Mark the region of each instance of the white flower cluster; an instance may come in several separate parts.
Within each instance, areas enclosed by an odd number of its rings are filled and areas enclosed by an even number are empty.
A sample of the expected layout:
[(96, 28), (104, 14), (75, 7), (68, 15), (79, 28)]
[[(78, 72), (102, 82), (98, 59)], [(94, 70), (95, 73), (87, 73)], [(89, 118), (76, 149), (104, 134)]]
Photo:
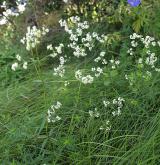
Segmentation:
[(68, 0), (63, 0), (64, 3), (68, 3), (70, 1)]
[[(103, 65), (107, 65), (108, 63), (106, 59), (105, 58), (106, 53), (107, 52), (104, 51), (100, 52), (100, 55), (94, 59), (94, 62), (99, 63), (99, 62)], [(113, 69), (115, 69), (119, 66), (120, 62), (119, 60), (112, 59), (108, 62), (110, 62), (112, 70)]]
[(95, 61), (93, 62), (99, 63), (97, 62), (101, 62), (104, 66), (105, 65), (108, 63), (106, 59), (105, 58), (106, 53), (107, 52), (103, 51), (99, 53), (101, 54), (93, 60)]
[(134, 34), (130, 35), (130, 39), (133, 40), (137, 39), (138, 38), (142, 38), (142, 35), (138, 35), (137, 33), (132, 33)]
[(111, 67), (112, 69), (116, 69), (117, 66), (119, 66), (120, 62), (121, 61), (117, 60), (112, 59), (111, 61), (110, 59)]
[(89, 114), (91, 118), (92, 117), (98, 118), (100, 115), (100, 114), (97, 109), (96, 107), (93, 112), (93, 110), (89, 110)]
[(22, 60), (21, 56), (18, 54), (17, 53), (16, 58), (17, 61), (12, 64), (11, 68), (14, 72), (15, 71), (22, 65), (22, 68), (26, 70), (28, 66), (28, 63), (26, 61)]
[(110, 105), (110, 101), (107, 100), (106, 102), (104, 99), (103, 103), (106, 108)]
[(57, 102), (54, 106), (54, 103), (50, 108), (49, 110), (48, 108), (48, 114), (47, 119), (48, 123), (52, 123), (50, 122), (55, 123), (57, 121), (61, 120), (61, 116), (60, 118), (57, 114), (56, 116), (56, 110), (60, 109), (62, 105), (58, 100)]
[(65, 87), (69, 85), (71, 83), (67, 81), (65, 81), (64, 84)]
[(127, 52), (128, 54), (133, 55), (133, 48), (136, 48), (138, 45), (140, 40), (143, 44), (144, 44), (145, 48), (149, 48), (150, 46), (154, 46), (159, 45), (160, 42), (158, 41), (157, 43), (154, 38), (149, 36), (144, 37), (141, 35), (136, 34), (138, 33), (134, 33), (131, 35), (130, 36), (132, 49), (131, 47)]
[(126, 52), (132, 56), (134, 52), (133, 53), (133, 48), (131, 48)]
[(111, 125), (109, 120), (107, 120), (104, 125), (103, 125), (98, 129), (103, 130), (105, 130), (107, 132), (111, 130)]
[[(58, 56), (59, 55), (60, 56), (59, 59), (60, 63), (58, 67), (56, 68), (54, 68), (54, 75), (58, 76), (63, 77), (65, 72), (65, 66), (64, 65), (67, 60), (62, 56), (64, 46), (61, 42), (58, 47), (53, 48), (52, 44), (51, 44), (47, 46), (47, 50), (52, 51), (52, 52), (49, 56), (53, 57), (54, 58)], [(67, 57), (66, 54), (65, 57)]]
[(90, 75), (83, 76), (81, 71), (79, 70), (78, 69), (75, 73), (75, 75), (76, 79), (80, 81), (84, 84), (92, 84), (94, 80), (94, 79), (95, 78)]
[(147, 56), (146, 58), (139, 58), (138, 62), (139, 64), (143, 64), (144, 65), (145, 64), (149, 66), (153, 69), (155, 69), (155, 71), (160, 72), (160, 69), (156, 67), (156, 64), (158, 60), (158, 58), (155, 53), (150, 52), (152, 51), (148, 51), (146, 52)]
[(55, 47), (55, 50), (52, 45), (53, 44), (51, 44), (47, 46), (47, 50), (52, 51), (52, 52), (49, 56), (53, 57), (53, 58), (57, 56), (57, 55), (61, 55), (62, 54), (62, 50), (64, 47), (65, 46), (61, 43), (60, 42), (59, 46)]
[(96, 67), (92, 68), (92, 72), (94, 72), (95, 76), (95, 77), (99, 77), (103, 72), (103, 69), (99, 67), (95, 68)]
[(158, 55), (157, 57), (156, 53), (150, 51), (150, 48), (157, 47), (155, 46), (160, 47), (160, 41), (156, 41), (154, 37), (152, 37), (148, 36), (144, 37), (141, 35), (139, 35), (135, 33), (131, 34), (133, 35), (130, 35), (131, 42), (131, 46), (133, 46), (126, 52), (129, 53), (131, 55), (132, 55), (137, 51), (133, 49), (139, 45), (137, 44), (140, 44), (141, 43), (144, 47), (145, 52), (147, 53), (138, 59), (138, 64), (141, 64), (143, 67), (146, 63), (147, 66), (151, 66), (149, 67), (156, 69), (154, 70), (159, 72), (160, 70), (159, 68), (156, 68), (156, 64), (158, 60)]
[(116, 107), (116, 110), (112, 111), (112, 115), (115, 116), (120, 116), (121, 114), (121, 110), (123, 106), (123, 103), (126, 101), (121, 97), (116, 98), (118, 99), (113, 99), (112, 101), (104, 100), (103, 103), (105, 108), (109, 107), (113, 107), (114, 110)]
[(158, 58), (156, 57), (155, 53), (152, 53), (148, 52), (148, 56), (149, 55), (146, 59), (146, 61), (145, 61), (147, 65), (149, 65), (153, 68), (155, 68), (155, 63), (156, 63)]
[(12, 64), (11, 68), (14, 72), (15, 71), (18, 69), (18, 63), (16, 62)]
[(73, 55), (79, 58), (80, 57), (88, 56), (87, 55), (87, 50), (90, 51), (92, 50), (94, 46), (94, 42), (95, 40), (101, 43), (104, 43), (106, 39), (107, 38), (103, 35), (100, 36), (99, 34), (95, 32), (91, 33), (92, 32), (86, 32), (86, 30), (90, 28), (88, 21), (80, 22), (80, 17), (76, 16), (74, 17), (70, 17), (71, 25), (65, 20), (60, 20), (59, 22), (62, 28), (63, 26), (65, 30), (69, 35), (69, 38), (70, 42), (67, 46), (73, 50)]
[(26, 8), (27, 2), (28, 1), (22, 0), (18, 0), (16, 1), (17, 7), (15, 8), (8, 8), (6, 1), (3, 1), (2, 6), (1, 4), (0, 8), (4, 9), (4, 10), (0, 16), (2, 16), (0, 20), (0, 25), (4, 25), (4, 24), (8, 23), (8, 19), (6, 19), (12, 16), (18, 16), (24, 12)]
[(57, 77), (57, 75), (61, 77), (63, 77), (65, 72), (65, 66), (64, 65), (66, 61), (64, 58), (65, 57), (60, 56), (62, 57), (59, 58), (60, 62), (59, 66), (56, 68), (54, 68), (54, 75), (56, 75)]
[[(154, 47), (158, 45), (159, 47), (160, 45), (160, 41), (156, 42), (154, 37), (152, 37), (148, 36), (144, 37), (141, 35), (139, 35), (135, 33), (132, 33), (134, 34), (130, 35), (131, 42), (131, 46), (134, 48), (138, 46), (138, 42), (141, 41), (143, 43), (145, 48), (150, 48), (148, 47), (153, 46)], [(129, 52), (127, 53), (132, 52), (133, 49), (131, 49), (127, 51)]]
[(144, 39), (142, 36), (141, 40), (147, 49), (148, 48), (149, 48), (150, 45), (155, 46), (156, 46), (157, 43), (156, 43), (154, 38), (149, 36), (146, 36)]
[[(60, 20), (59, 22), (61, 27), (63, 27), (68, 36), (67, 35), (68, 41), (67, 45), (64, 45), (61, 43), (57, 46), (53, 48), (52, 44), (51, 44), (47, 46), (47, 50), (51, 52), (49, 56), (56, 58), (60, 56), (62, 59), (62, 55), (65, 58), (64, 63), (60, 63), (60, 65), (56, 68), (54, 68), (54, 75), (58, 75), (62, 77), (63, 76), (65, 72), (65, 68), (64, 64), (70, 60), (68, 59), (74, 58), (78, 58), (85, 57), (92, 52), (95, 48), (95, 47), (104, 45), (104, 42), (108, 39), (105, 35), (101, 35), (95, 32), (89, 32), (89, 27), (90, 29), (89, 23), (86, 21), (81, 21), (80, 17), (76, 16), (72, 16), (74, 17), (71, 17), (67, 20)], [(75, 73), (75, 78), (85, 84), (89, 84), (93, 83), (95, 77), (99, 77), (103, 72), (103, 68), (101, 66), (95, 66), (97, 67), (92, 67), (90, 71), (91, 73), (86, 75), (87, 76), (83, 76), (81, 70), (77, 70)], [(101, 61), (100, 65), (102, 64), (105, 65), (107, 64), (107, 60), (105, 58), (105, 51), (101, 51), (103, 52), (100, 52), (99, 57), (95, 59), (92, 59), (96, 62), (97, 62)], [(69, 48), (70, 56), (66, 56), (65, 51), (66, 53)], [(92, 72), (94, 74), (92, 77)]]
[(50, 30), (44, 27), (41, 28), (43, 29), (39, 29), (35, 26), (31, 27), (28, 27), (27, 30), (26, 36), (21, 39), (21, 43), (25, 45), (26, 45), (26, 49), (29, 51), (36, 47), (40, 42), (43, 36), (45, 36), (49, 31)]

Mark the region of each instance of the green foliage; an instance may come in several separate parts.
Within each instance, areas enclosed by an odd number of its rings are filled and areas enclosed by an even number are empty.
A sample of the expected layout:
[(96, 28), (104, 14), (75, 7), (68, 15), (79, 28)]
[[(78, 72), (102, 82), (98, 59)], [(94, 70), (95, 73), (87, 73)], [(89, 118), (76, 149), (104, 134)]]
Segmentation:
[(73, 0), (71, 4), (67, 8), (67, 14), (70, 16), (75, 15), (79, 15), (92, 20), (98, 22), (104, 19), (104, 17), (108, 16), (113, 14), (115, 9), (117, 6), (119, 2), (120, 1), (108, 1), (102, 0), (98, 1), (92, 0), (87, 1), (83, 0), (77, 1), (78, 0)]

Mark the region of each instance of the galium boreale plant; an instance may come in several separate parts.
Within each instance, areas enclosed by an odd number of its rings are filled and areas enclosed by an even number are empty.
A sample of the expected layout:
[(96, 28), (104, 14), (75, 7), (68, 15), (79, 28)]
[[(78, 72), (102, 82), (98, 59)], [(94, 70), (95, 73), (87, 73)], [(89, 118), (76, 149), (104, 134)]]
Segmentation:
[[(45, 27), (39, 28), (35, 26), (31, 27), (29, 27), (31, 26), (27, 27), (27, 31), (26, 34), (20, 41), (26, 48), (27, 51), (31, 53), (32, 56), (31, 60), (32, 58), (32, 63), (33, 63), (35, 68), (38, 75), (40, 74), (40, 63), (38, 55), (38, 47), (40, 44), (43, 38), (49, 31), (49, 29)], [(35, 63), (37, 60), (38, 64), (38, 65)]]
[[(59, 21), (60, 25), (64, 30), (66, 34), (65, 42), (60, 42), (56, 47), (51, 44), (48, 45), (47, 48), (50, 58), (52, 58), (60, 62), (54, 68), (53, 75), (58, 76), (63, 79), (68, 83), (72, 83), (73, 79), (71, 81), (65, 76), (67, 72), (67, 65), (71, 63), (71, 61), (81, 61), (81, 65), (75, 67), (72, 72), (74, 73), (74, 81), (81, 85), (88, 86), (88, 91), (90, 86), (92, 86), (96, 80), (103, 79), (105, 73), (104, 72), (106, 67), (113, 71), (118, 69), (121, 62), (118, 56), (114, 54), (115, 55), (108, 54), (107, 46), (111, 44), (115, 37), (114, 35), (100, 34), (95, 31), (93, 31), (89, 22), (81, 20), (81, 17), (75, 16), (70, 18), (67, 20), (63, 20), (63, 19)], [(111, 125), (110, 121), (111, 117), (115, 117), (120, 116), (122, 112), (122, 108), (124, 104), (125, 100), (124, 98), (115, 96), (110, 102), (114, 102), (110, 104), (110, 108), (107, 105), (108, 100), (101, 100), (101, 105), (105, 108), (110, 109), (110, 114), (108, 117), (103, 119), (102, 126), (98, 129), (108, 131), (111, 129)], [(92, 120), (95, 118), (99, 119), (103, 114), (100, 109), (96, 107), (91, 107), (88, 113)]]
[(28, 66), (28, 62), (22, 59), (22, 57), (18, 54), (17, 54), (14, 62), (11, 67), (12, 70), (15, 71), (18, 69), (22, 69), (26, 70)]
[(27, 32), (25, 36), (25, 38), (24, 36), (21, 40), (21, 43), (24, 44), (27, 50), (30, 51), (37, 47), (40, 43), (42, 39), (42, 37), (44, 37), (49, 31), (49, 29), (48, 29), (44, 27), (43, 27), (40, 29), (35, 26), (31, 27), (29, 27), (31, 26), (27, 27)]
[[(103, 67), (105, 67), (108, 63), (114, 70), (120, 63), (120, 61), (114, 57), (106, 58), (106, 50), (105, 46), (108, 42), (108, 38), (107, 35), (103, 34), (97, 34), (99, 33), (93, 31), (92, 33), (90, 30), (90, 26), (89, 22), (85, 21), (81, 21), (80, 17), (76, 16), (74, 17), (70, 17), (67, 22), (67, 20), (60, 20), (59, 22), (61, 27), (63, 27), (66, 33), (67, 39), (66, 43), (60, 43), (58, 46), (54, 47), (51, 44), (47, 46), (47, 49), (50, 54), (48, 55), (59, 60), (59, 66), (55, 68), (54, 69), (54, 75), (58, 75), (61, 77), (63, 77), (65, 73), (65, 64), (70, 62), (68, 61), (75, 59), (79, 59), (84, 60), (91, 56), (92, 61), (90, 62), (94, 63), (94, 67), (91, 67), (90, 69), (85, 66), (87, 65), (84, 61), (84, 69), (81, 65), (81, 68), (75, 68), (75, 78), (85, 84), (93, 82), (94, 78), (98, 78), (102, 73), (103, 75)], [(97, 48), (98, 49), (102, 50), (98, 53), (96, 52)], [(66, 53), (69, 52), (68, 54)]]
[(129, 89), (135, 92), (137, 92), (144, 84), (144, 86), (149, 84), (153, 81), (154, 77), (158, 75), (160, 71), (160, 61), (158, 53), (160, 49), (160, 41), (155, 38), (151, 36), (147, 35), (148, 36), (135, 33), (134, 33), (129, 36), (129, 39), (127, 39), (127, 43), (124, 44), (128, 46), (126, 46), (122, 49), (124, 49), (121, 53), (121, 62), (123, 59), (123, 68), (121, 71), (128, 84)]

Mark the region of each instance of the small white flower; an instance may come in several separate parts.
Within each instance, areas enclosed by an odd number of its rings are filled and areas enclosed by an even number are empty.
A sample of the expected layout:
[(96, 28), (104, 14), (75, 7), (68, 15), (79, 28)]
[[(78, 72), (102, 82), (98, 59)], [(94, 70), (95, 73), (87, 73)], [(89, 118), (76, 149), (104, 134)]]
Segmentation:
[(54, 104), (55, 109), (59, 109), (62, 105), (58, 100), (55, 106)]
[(21, 61), (21, 57), (18, 53), (16, 56), (16, 59), (19, 61)]
[(118, 60), (114, 62), (116, 63), (114, 64), (119, 65), (120, 63), (120, 61)]
[(109, 104), (110, 106), (110, 101), (105, 101), (104, 99), (103, 103), (106, 108), (108, 107)]
[(100, 114), (97, 110), (97, 108), (95, 108), (94, 111), (90, 110), (89, 109), (89, 113), (90, 117), (94, 117), (97, 118), (101, 115)]
[(156, 46), (156, 42), (154, 42), (156, 41), (152, 42), (152, 46)]
[(61, 117), (57, 116), (56, 115), (56, 119), (57, 121), (61, 120)]
[(100, 55), (102, 57), (104, 57), (106, 53), (107, 52), (101, 52)]
[(160, 46), (160, 41), (157, 42), (158, 46)]
[(64, 76), (65, 71), (65, 67), (62, 65), (60, 65), (56, 68), (54, 68), (54, 75), (56, 75), (62, 77)]
[(66, 80), (64, 83), (64, 86), (68, 86), (69, 84), (68, 80), (67, 82)]
[(94, 116), (94, 112), (90, 110), (89, 109), (89, 114), (92, 118)]
[(111, 128), (110, 121), (108, 119), (103, 127), (102, 125), (99, 129), (102, 130), (104, 130), (108, 132), (108, 130), (109, 132)]
[(34, 48), (39, 44), (43, 36), (47, 34), (49, 31), (47, 28), (43, 27), (41, 28), (43, 29), (38, 29), (36, 26), (30, 27), (31, 26), (27, 27), (27, 32), (25, 36), (26, 37), (23, 37), (20, 41), (21, 43), (25, 45), (27, 50), (29, 51)]
[(55, 53), (53, 53), (49, 55), (50, 57), (54, 58), (59, 54)]
[(16, 61), (13, 65), (12, 63), (11, 69), (14, 71), (16, 71), (16, 70), (18, 67), (18, 63)]
[(47, 119), (48, 123), (52, 123), (50, 122), (54, 123), (62, 119), (61, 118), (61, 117), (57, 115), (56, 116), (56, 111), (61, 108), (62, 105), (58, 100), (57, 103), (52, 105), (50, 108), (51, 109), (48, 109), (47, 115)]
[(126, 81), (127, 80), (129, 79), (127, 73), (125, 76)]
[(28, 66), (28, 64), (29, 63), (25, 62), (23, 64), (23, 69), (25, 69), (26, 70)]
[(88, 75), (86, 76), (81, 78), (82, 83), (86, 84), (90, 84), (93, 83), (94, 78), (90, 75)]
[(160, 72), (160, 68), (155, 68), (155, 71)]
[(152, 75), (152, 73), (148, 71), (146, 71), (146, 73), (150, 78)]
[(53, 50), (52, 44), (51, 44), (47, 46), (47, 50)]
[(68, 0), (63, 0), (64, 3), (68, 3)]
[(139, 58), (138, 61), (139, 64), (142, 64), (143, 63), (143, 59), (141, 58)]
[(22, 13), (24, 12), (26, 8), (25, 5), (19, 4), (17, 7), (19, 12)]

